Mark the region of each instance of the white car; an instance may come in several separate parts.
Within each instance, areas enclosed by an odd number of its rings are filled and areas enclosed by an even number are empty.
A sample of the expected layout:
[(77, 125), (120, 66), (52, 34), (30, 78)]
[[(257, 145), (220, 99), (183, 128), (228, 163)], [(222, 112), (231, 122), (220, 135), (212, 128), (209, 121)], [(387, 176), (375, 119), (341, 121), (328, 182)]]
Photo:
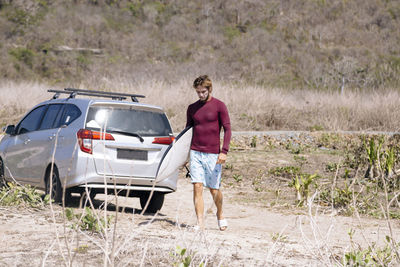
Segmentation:
[[(97, 193), (108, 193), (139, 198), (143, 209), (147, 201), (150, 191), (155, 190), (147, 209), (148, 212), (155, 212), (161, 209), (164, 201), (164, 195), (175, 191), (177, 186), (178, 170), (161, 182), (155, 182), (156, 174), (163, 156), (173, 139), (171, 126), (165, 113), (160, 107), (138, 103), (137, 98), (145, 96), (67, 88), (63, 91), (48, 90), (55, 93), (53, 99), (40, 103), (27, 113), (16, 126), (10, 125), (5, 128), (6, 135), (0, 141), (0, 178), (6, 181), (16, 181), (23, 184), (29, 184), (50, 193), (55, 201), (67, 200), (72, 192), (83, 193), (87, 187), (92, 198)], [(89, 95), (96, 98), (75, 98), (76, 95)], [(59, 94), (69, 94), (68, 98), (59, 98)], [(124, 101), (128, 97), (132, 97), (132, 102)]]

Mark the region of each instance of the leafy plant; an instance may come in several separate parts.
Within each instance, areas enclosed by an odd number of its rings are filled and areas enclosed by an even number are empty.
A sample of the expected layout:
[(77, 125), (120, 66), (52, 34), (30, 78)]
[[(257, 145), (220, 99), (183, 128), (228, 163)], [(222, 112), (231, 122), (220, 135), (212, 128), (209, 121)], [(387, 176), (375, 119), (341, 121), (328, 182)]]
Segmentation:
[(231, 163), (227, 163), (229, 162), (225, 163), (224, 168), (228, 170), (233, 170), (233, 164)]
[[(352, 236), (350, 237), (353, 247), (353, 249), (345, 254), (342, 260), (343, 266), (389, 266), (394, 262), (396, 258), (395, 254), (396, 254), (395, 250), (399, 249), (400, 243), (395, 244), (394, 248), (391, 244), (392, 240), (389, 236), (386, 236), (385, 245), (382, 247), (377, 247), (376, 243), (372, 243), (372, 245), (365, 249), (363, 249), (352, 241)], [(351, 233), (354, 234), (354, 232)]]
[(239, 29), (236, 27), (227, 26), (226, 28), (225, 26), (224, 33), (225, 36), (229, 41), (230, 42), (235, 38), (239, 36), (240, 36), (241, 33)]
[(233, 176), (232, 176), (235, 181), (239, 183), (240, 182), (241, 182), (243, 178), (242, 175), (238, 174), (233, 174)]
[(374, 138), (370, 138), (367, 142), (364, 137), (363, 144), (367, 155), (368, 163), (368, 168), (365, 177), (376, 180), (378, 181), (378, 185), (382, 188), (385, 186), (381, 178), (385, 179), (386, 186), (389, 191), (399, 187), (400, 181), (400, 177), (395, 173), (394, 169), (398, 159), (395, 146), (391, 145), (383, 149), (384, 142), (385, 140), (383, 136), (378, 139), (377, 143)]
[(257, 144), (257, 136), (253, 136), (251, 140), (250, 146), (253, 148), (256, 148)]
[(344, 208), (348, 207), (349, 204), (351, 204), (352, 198), (352, 192), (349, 186), (345, 182), (344, 188), (334, 188), (333, 192), (330, 191), (332, 190), (326, 190), (328, 189), (323, 190), (320, 195), (320, 200), (327, 204), (332, 205), (336, 208)]
[(33, 18), (33, 16), (31, 15), (26, 11), (22, 9), (15, 8), (10, 10), (6, 13), (6, 17), (9, 21), (14, 23), (18, 25), (25, 26), (29, 24)]
[(283, 167), (276, 167), (272, 169), (269, 170), (269, 173), (276, 176), (289, 177), (291, 177), (300, 173), (300, 167), (296, 166), (285, 166)]
[(337, 168), (338, 168), (338, 164), (334, 162), (330, 163), (327, 163), (325, 167), (325, 169), (329, 172), (336, 172)]
[(324, 129), (325, 128), (321, 125), (316, 124), (318, 125), (314, 125), (310, 127), (310, 131), (323, 131)]
[(286, 145), (286, 149), (289, 150), (289, 153), (294, 154), (299, 154), (303, 153), (303, 152), (305, 148), (305, 147), (300, 144), (293, 144), (292, 142), (288, 142)]
[(343, 178), (344, 178), (346, 179), (350, 177), (350, 171), (347, 167), (346, 169), (345, 167), (344, 172)]
[(322, 146), (332, 148), (336, 148), (341, 139), (339, 135), (338, 134), (330, 133), (322, 133), (320, 137), (318, 139), (319, 146)]
[[(179, 246), (177, 246), (174, 253), (172, 255), (174, 258), (174, 262), (173, 266), (180, 267), (188, 267), (192, 265), (193, 265), (193, 257), (196, 253), (195, 252), (191, 253), (186, 248), (182, 248)], [(202, 262), (199, 266), (199, 267), (203, 267), (204, 265)]]
[(309, 198), (310, 192), (310, 186), (314, 181), (314, 179), (319, 176), (316, 174), (311, 175), (307, 174), (302, 174), (298, 175), (296, 174), (292, 181), (289, 185), (290, 187), (294, 187), (296, 191), (297, 200), (299, 205), (301, 205)]
[(301, 166), (306, 163), (307, 163), (307, 161), (306, 157), (297, 155), (294, 155), (293, 157), (296, 162)]
[(273, 233), (272, 232), (271, 237), (274, 242), (288, 242), (288, 236), (284, 235), (279, 234), (281, 233)]
[(33, 51), (27, 48), (18, 47), (18, 48), (11, 49), (9, 52), (9, 54), (19, 61), (24, 63), (28, 66), (32, 68), (35, 54)]
[(384, 152), (383, 157), (383, 162), (382, 166), (385, 173), (385, 176), (389, 178), (393, 176), (393, 171), (396, 160), (395, 151), (394, 147), (390, 147), (387, 151)]
[(253, 178), (252, 183), (253, 187), (255, 191), (259, 192), (263, 191), (263, 187), (262, 186), (264, 175), (264, 171), (261, 169), (260, 168), (257, 172), (257, 175)]
[(98, 218), (94, 212), (88, 207), (85, 207), (84, 212), (80, 214), (75, 214), (73, 210), (70, 208), (65, 209), (65, 215), (68, 220), (74, 222), (73, 224), (73, 228), (78, 228), (85, 231), (89, 231), (99, 233), (104, 233), (104, 232), (109, 226), (112, 219), (112, 216), (107, 216), (107, 222), (103, 217), (99, 218)]
[[(382, 171), (386, 180), (387, 189), (390, 191), (399, 188), (400, 184), (400, 175), (396, 173), (395, 173), (394, 169), (396, 164), (398, 160), (396, 156), (396, 152), (394, 147), (391, 147), (384, 151), (381, 158), (381, 165)], [(379, 184), (382, 188), (383, 187), (382, 180), (379, 180)]]
[(384, 141), (383, 137), (379, 138), (378, 142), (376, 142), (374, 138), (370, 138), (367, 142), (366, 138), (363, 139), (363, 144), (367, 154), (368, 163), (369, 163), (368, 169), (365, 175), (368, 178), (374, 178), (380, 175), (379, 161), (380, 155), (380, 151)]
[(0, 189), (0, 205), (7, 206), (28, 206), (34, 208), (43, 208), (50, 203), (50, 199), (48, 194), (42, 200), (42, 195), (38, 192), (37, 192), (35, 188), (29, 185), (23, 186), (17, 185), (10, 182), (5, 186)]

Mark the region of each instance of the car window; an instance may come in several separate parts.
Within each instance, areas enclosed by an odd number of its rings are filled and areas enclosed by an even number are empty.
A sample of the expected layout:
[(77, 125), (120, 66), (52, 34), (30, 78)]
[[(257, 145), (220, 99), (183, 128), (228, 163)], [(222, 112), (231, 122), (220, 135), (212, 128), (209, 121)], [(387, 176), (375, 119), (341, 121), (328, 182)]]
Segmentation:
[(73, 122), (75, 120), (82, 114), (80, 110), (76, 105), (70, 104), (65, 104), (64, 110), (62, 113), (61, 119), (57, 119), (57, 123), (56, 123), (55, 127), (59, 127), (63, 125), (67, 125), (67, 126)]
[(161, 112), (133, 109), (128, 107), (126, 108), (113, 108), (105, 106), (93, 106), (89, 108), (86, 123), (86, 128), (94, 130), (98, 130), (107, 127), (106, 131), (112, 132), (113, 131), (119, 131), (138, 134), (142, 136), (167, 136), (173, 132), (166, 116), (163, 112)]
[(55, 120), (61, 109), (62, 105), (63, 104), (50, 104), (44, 116), (41, 124), (39, 130), (49, 129), (53, 128), (54, 123), (55, 125)]
[(39, 107), (38, 107), (30, 112), (20, 123), (17, 130), (17, 134), (21, 134), (37, 130), (43, 116), (44, 111), (46, 110), (46, 106), (44, 105)]

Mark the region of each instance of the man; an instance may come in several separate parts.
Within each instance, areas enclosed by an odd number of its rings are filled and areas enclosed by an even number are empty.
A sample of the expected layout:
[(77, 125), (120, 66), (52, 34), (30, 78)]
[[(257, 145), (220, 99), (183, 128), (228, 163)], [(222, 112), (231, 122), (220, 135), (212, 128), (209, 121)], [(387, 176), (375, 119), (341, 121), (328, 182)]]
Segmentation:
[[(189, 106), (187, 110), (187, 122), (186, 126), (193, 126), (193, 135), (190, 153), (190, 164), (191, 180), (194, 187), (194, 203), (198, 226), (204, 230), (204, 211), (203, 186), (208, 187), (212, 195), (215, 204), (217, 208), (217, 217), (219, 229), (223, 232), (227, 227), (227, 221), (224, 219), (222, 206), (223, 202), (223, 197), (220, 189), (222, 164), (226, 161), (231, 135), (230, 121), (226, 105), (221, 101), (212, 96), (212, 82), (206, 74), (195, 79), (193, 85), (199, 98), (199, 100)], [(224, 130), (224, 136), (222, 150), (220, 147), (220, 131), (222, 127)]]

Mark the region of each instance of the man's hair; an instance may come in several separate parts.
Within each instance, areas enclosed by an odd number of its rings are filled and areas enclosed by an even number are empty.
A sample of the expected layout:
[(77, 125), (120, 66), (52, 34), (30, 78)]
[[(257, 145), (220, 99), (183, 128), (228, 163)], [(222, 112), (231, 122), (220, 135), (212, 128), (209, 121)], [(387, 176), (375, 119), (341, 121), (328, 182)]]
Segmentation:
[(193, 85), (194, 88), (198, 88), (196, 87), (201, 86), (207, 88), (209, 92), (212, 92), (212, 82), (208, 76), (209, 75), (202, 75), (200, 76), (194, 80)]

